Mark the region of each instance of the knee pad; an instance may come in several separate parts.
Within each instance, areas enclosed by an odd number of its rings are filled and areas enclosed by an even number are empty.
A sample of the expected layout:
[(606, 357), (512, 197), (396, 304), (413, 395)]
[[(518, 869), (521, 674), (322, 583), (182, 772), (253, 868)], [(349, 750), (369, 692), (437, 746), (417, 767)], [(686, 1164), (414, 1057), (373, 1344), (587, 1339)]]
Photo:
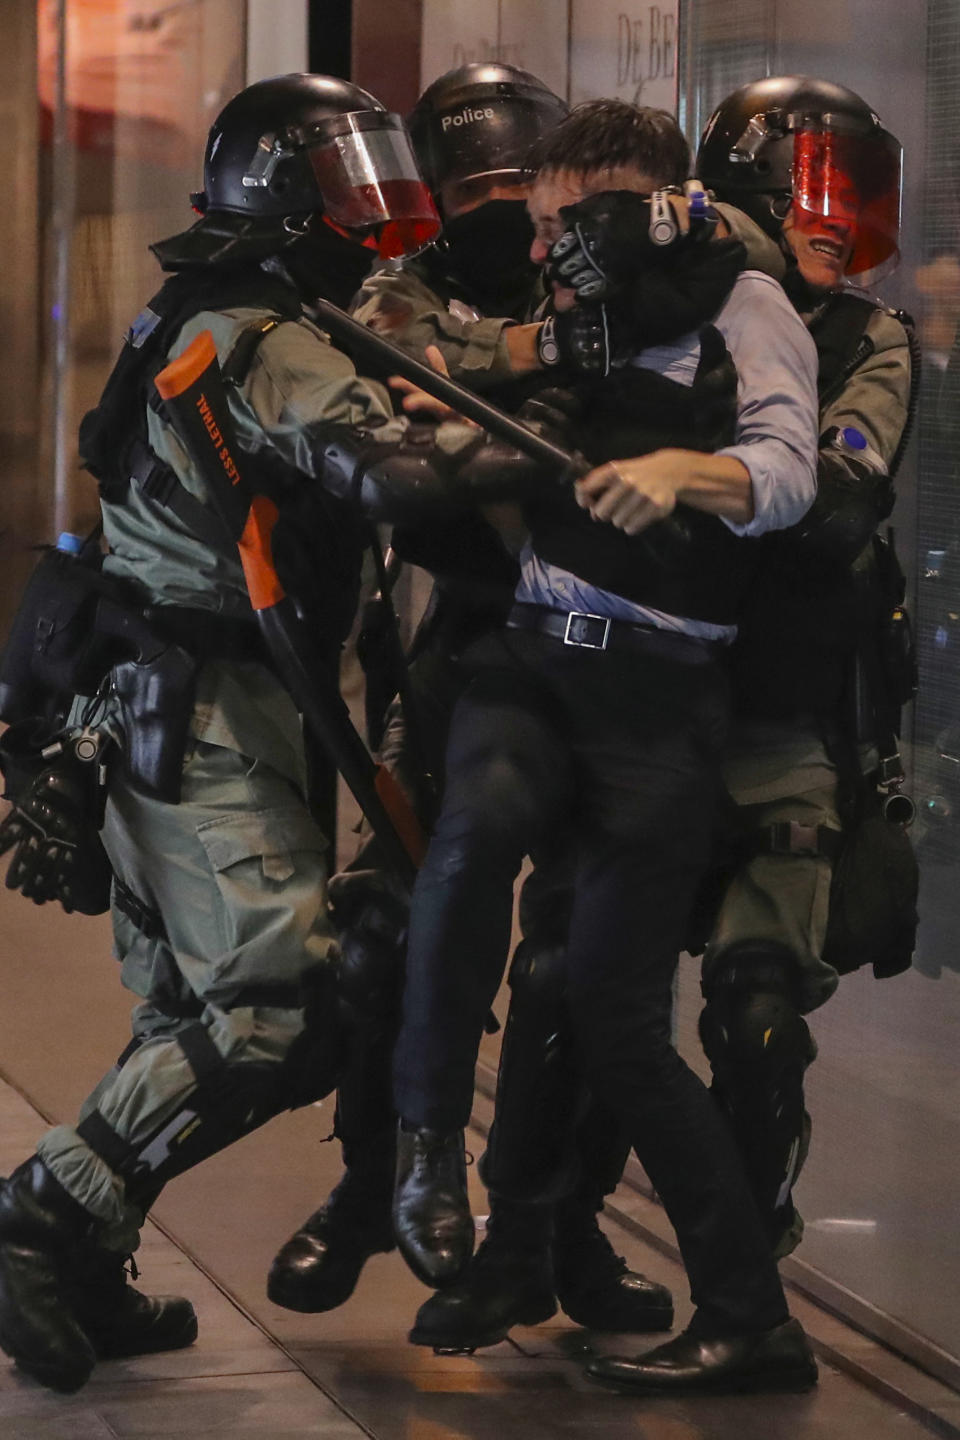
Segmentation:
[(756, 945), (733, 947), (722, 956), (724, 964), (713, 967), (703, 986), (708, 1001), (700, 1017), (699, 1030), (705, 1053), (720, 1085), (732, 1077), (746, 1078), (744, 1072), (769, 1081), (788, 1071), (802, 1074), (817, 1052), (808, 1028), (797, 1007), (798, 977), (792, 954), (785, 947)]
[(700, 1034), (704, 1049), (716, 1076), (721, 1081), (732, 1070), (746, 1069), (773, 1079), (788, 1070), (804, 1071), (816, 1054), (808, 1027), (788, 998), (781, 993), (765, 991), (735, 991), (709, 1002), (700, 1016)]
[(541, 946), (525, 939), (517, 946), (510, 967), (508, 979), (511, 991), (511, 1011), (515, 1005), (518, 1013), (545, 1011), (556, 1021), (566, 1010), (567, 961), (565, 945)]

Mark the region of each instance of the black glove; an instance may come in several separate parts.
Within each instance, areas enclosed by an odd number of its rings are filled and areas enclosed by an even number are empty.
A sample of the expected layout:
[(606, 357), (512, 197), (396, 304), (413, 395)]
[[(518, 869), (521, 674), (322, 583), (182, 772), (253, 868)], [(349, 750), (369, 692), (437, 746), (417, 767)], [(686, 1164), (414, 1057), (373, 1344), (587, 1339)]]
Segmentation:
[(551, 248), (545, 269), (546, 280), (575, 289), (578, 301), (596, 303), (618, 293), (632, 280), (642, 265), (661, 262), (665, 252), (680, 240), (680, 229), (665, 197), (657, 198), (653, 214), (651, 197), (630, 191), (610, 191), (593, 195), (574, 205), (560, 208), (560, 216), (568, 227)]
[(745, 262), (746, 250), (738, 240), (714, 240), (715, 214), (709, 207), (697, 218), (691, 208), (691, 230), (680, 232), (665, 196), (644, 197), (634, 192), (603, 192), (559, 211), (568, 228), (551, 249), (547, 267), (548, 278), (576, 290), (579, 299), (592, 304), (607, 298), (606, 313), (615, 317), (617, 353), (671, 342), (709, 323), (722, 306)]
[(577, 442), (577, 430), (583, 414), (583, 406), (579, 397), (570, 390), (550, 385), (526, 399), (516, 413), (516, 418), (536, 434), (569, 453), (575, 450)]
[(575, 374), (604, 377), (608, 376), (615, 360), (624, 357), (624, 347), (620, 342), (619, 327), (615, 328), (608, 308), (602, 304), (578, 304), (570, 310), (549, 314), (541, 325), (537, 341), (538, 358), (545, 368), (561, 367)]
[(13, 849), (5, 883), (8, 889), (17, 890), (37, 904), (58, 899), (68, 914), (76, 908), (87, 914), (103, 913), (109, 906), (111, 869), (97, 833), (102, 822), (103, 792), (100, 770), (99, 737), (86, 732), (62, 742), (56, 754), (34, 756), (32, 767), (22, 753), (15, 753), (21, 737), (7, 733), (3, 740), (3, 768), (8, 781), (6, 795), (13, 807), (0, 826), (0, 856)]

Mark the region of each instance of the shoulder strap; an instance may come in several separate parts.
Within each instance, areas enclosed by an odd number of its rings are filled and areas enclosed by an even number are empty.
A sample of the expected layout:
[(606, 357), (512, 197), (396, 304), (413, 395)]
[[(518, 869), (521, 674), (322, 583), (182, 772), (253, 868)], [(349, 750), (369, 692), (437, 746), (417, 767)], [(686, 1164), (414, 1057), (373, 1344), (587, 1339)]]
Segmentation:
[[(158, 458), (150, 446), (138, 437), (130, 450), (130, 483), (145, 497), (168, 509), (199, 539), (216, 551), (235, 559), (235, 547), (218, 516), (184, 486), (173, 469)], [(224, 381), (236, 388), (243, 383), (260, 342), (284, 321), (281, 316), (271, 315), (252, 322), (241, 330), (225, 360), (221, 371)]]
[(879, 307), (868, 297), (846, 292), (840, 292), (830, 297), (822, 311), (811, 322), (809, 328), (818, 350), (818, 390), (821, 409), (835, 399), (852, 373), (873, 351), (873, 344), (865, 332), (872, 315)]
[(236, 550), (218, 516), (184, 486), (172, 468), (160, 460), (150, 446), (137, 436), (129, 452), (129, 484), (143, 497), (170, 510), (191, 533), (217, 553), (235, 558)]
[(262, 341), (283, 322), (284, 317), (273, 314), (262, 319), (252, 322), (241, 330), (221, 368), (221, 373), (224, 383), (236, 387), (240, 386), (245, 380), (258, 348)]
[[(191, 533), (216, 552), (234, 557), (234, 547), (217, 516), (184, 486), (172, 468), (160, 460), (148, 443), (145, 419), (146, 405), (152, 403), (150, 388), (154, 374), (166, 361), (166, 353), (176, 333), (198, 310), (209, 307), (212, 298), (204, 286), (185, 296), (170, 280), (134, 322), (98, 407), (84, 418), (80, 444), (89, 468), (99, 481), (104, 497), (121, 502), (131, 486), (147, 499), (171, 511)], [(242, 328), (224, 364), (224, 379), (235, 387), (243, 383), (260, 341), (286, 319), (295, 318), (291, 310), (284, 306), (287, 313), (273, 313)]]

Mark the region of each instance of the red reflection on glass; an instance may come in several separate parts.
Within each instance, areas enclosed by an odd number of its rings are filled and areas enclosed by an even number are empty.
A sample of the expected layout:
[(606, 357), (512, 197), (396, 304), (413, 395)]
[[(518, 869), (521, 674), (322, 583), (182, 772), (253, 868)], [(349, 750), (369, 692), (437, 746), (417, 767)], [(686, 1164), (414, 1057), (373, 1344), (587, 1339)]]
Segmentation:
[(852, 275), (875, 269), (899, 253), (901, 149), (898, 142), (884, 130), (865, 136), (839, 134), (831, 131), (801, 130), (795, 134), (793, 177), (794, 207), (818, 216), (846, 222), (856, 227), (853, 251), (846, 271)]

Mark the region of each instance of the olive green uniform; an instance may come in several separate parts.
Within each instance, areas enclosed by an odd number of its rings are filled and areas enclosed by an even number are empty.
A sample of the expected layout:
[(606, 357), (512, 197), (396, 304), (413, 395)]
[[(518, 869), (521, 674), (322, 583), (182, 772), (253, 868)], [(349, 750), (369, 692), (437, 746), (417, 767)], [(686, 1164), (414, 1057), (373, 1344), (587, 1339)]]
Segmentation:
[[(801, 974), (800, 1009), (808, 1013), (829, 998), (838, 984), (838, 973), (821, 959), (826, 930), (832, 862), (821, 854), (759, 854), (741, 868), (726, 892), (708, 950), (707, 966), (720, 966), (724, 951), (738, 941), (769, 939), (784, 944), (796, 958)], [(741, 719), (733, 730), (725, 768), (725, 780), (747, 830), (762, 829), (778, 822), (796, 821), (805, 826), (840, 829), (836, 769), (826, 752), (822, 731), (812, 713), (787, 720)], [(888, 468), (895, 456), (907, 417), (910, 386), (910, 351), (904, 327), (890, 313), (878, 308), (868, 321), (865, 334), (873, 349), (850, 377), (839, 396), (821, 412), (820, 433), (850, 426), (861, 432), (876, 463)], [(789, 648), (790, 636), (785, 632), (782, 643)]]
[[(305, 762), (299, 715), (286, 692), (265, 664), (249, 661), (208, 660), (200, 671), (184, 765), (180, 804), (165, 804), (136, 791), (117, 770), (111, 779), (103, 839), (118, 879), (153, 913), (153, 923), (134, 923), (128, 912), (113, 905), (114, 942), (124, 984), (141, 1000), (132, 1017), (136, 1048), (99, 1085), (82, 1109), (81, 1120), (95, 1110), (118, 1139), (135, 1151), (180, 1111), (199, 1080), (177, 1037), (200, 1025), (225, 1063), (279, 1066), (304, 1030), (304, 982), (337, 954), (326, 903), (325, 841), (305, 800)], [(247, 452), (270, 446), (310, 485), (315, 468), (308, 428), (319, 421), (377, 428), (377, 439), (392, 439), (397, 428), (386, 391), (358, 377), (349, 360), (306, 320), (281, 324), (261, 341), (243, 384), (230, 392), (230, 406), (241, 447)], [(224, 617), (251, 617), (242, 570), (227, 546), (221, 554), (195, 536), (170, 512), (131, 488), (127, 502), (103, 504), (108, 571), (135, 583), (146, 602), (213, 612)], [(128, 1203), (122, 1178), (71, 1127), (62, 1124), (43, 1137), (38, 1153), (68, 1192), (104, 1223), (104, 1248), (129, 1251), (135, 1244), (143, 1210)], [(170, 353), (177, 356), (203, 328), (212, 332), (222, 364), (245, 328), (268, 312), (239, 310), (199, 314), (183, 328)], [(160, 415), (149, 412), (149, 442), (194, 497), (209, 504), (205, 483)], [(109, 701), (102, 720), (109, 729), (117, 720)]]
[(436, 284), (421, 261), (389, 262), (368, 276), (353, 305), (354, 318), (387, 337), (416, 358), (423, 360), (426, 347), (433, 344), (441, 351), (451, 376), (472, 390), (482, 392), (515, 378), (504, 333), (516, 320), (484, 316), (466, 300), (454, 298), (445, 303), (435, 289)]

